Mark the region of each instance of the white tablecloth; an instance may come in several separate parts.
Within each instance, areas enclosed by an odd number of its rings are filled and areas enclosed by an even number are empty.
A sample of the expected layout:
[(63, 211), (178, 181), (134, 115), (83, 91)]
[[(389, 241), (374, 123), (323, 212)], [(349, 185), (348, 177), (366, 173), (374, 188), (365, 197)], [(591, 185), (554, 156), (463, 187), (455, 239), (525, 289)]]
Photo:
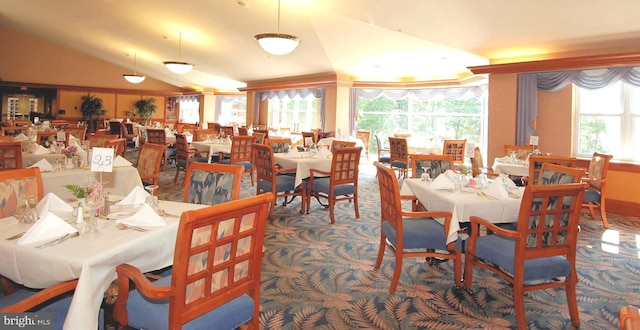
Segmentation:
[(59, 153), (40, 154), (36, 154), (28, 152), (24, 152), (22, 155), (22, 160), (23, 164), (22, 164), (24, 168), (28, 167), (43, 159), (45, 159), (52, 165), (59, 161), (60, 165), (65, 163), (65, 157), (63, 154)]
[(274, 153), (274, 159), (277, 164), (286, 169), (291, 168), (296, 168), (295, 186), (300, 185), (304, 179), (310, 177), (310, 169), (315, 169), (323, 171), (330, 172), (331, 170), (332, 159), (308, 158), (289, 158), (286, 153)]
[(492, 166), (493, 172), (499, 174), (503, 174), (515, 176), (529, 176), (529, 170), (528, 163), (524, 161), (517, 161), (516, 163), (512, 163), (510, 159), (500, 158), (495, 158)]
[[(100, 172), (92, 172), (87, 169), (89, 168), (81, 169), (74, 168), (69, 170), (65, 169), (59, 172), (43, 172), (42, 175), (44, 195), (50, 192), (55, 194), (64, 200), (71, 201), (77, 200), (64, 186), (70, 184), (84, 187), (88, 177), (92, 177), (99, 181), (100, 176)], [(143, 187), (139, 173), (135, 167), (131, 166), (124, 166), (122, 167), (114, 167), (112, 172), (103, 172), (102, 177), (104, 189), (111, 194), (126, 196), (135, 186)]]
[(212, 162), (211, 161), (212, 156), (218, 154), (219, 152), (230, 153), (231, 151), (231, 144), (223, 143), (219, 143), (212, 141), (195, 141), (190, 143), (192, 147), (200, 151), (208, 151), (209, 153), (208, 162)]
[[(517, 221), (521, 200), (513, 198), (506, 200), (496, 200), (480, 195), (474, 190), (467, 192), (456, 192), (445, 190), (436, 190), (429, 187), (430, 183), (419, 179), (408, 179), (404, 181), (401, 190), (401, 195), (415, 195), (428, 211), (437, 211), (452, 212), (452, 217), (451, 224), (447, 239), (447, 243), (457, 239), (460, 228), (460, 222), (469, 222), (470, 216), (479, 216), (493, 223), (509, 223)], [(520, 186), (518, 190), (524, 190)]]
[[(129, 263), (145, 272), (163, 268), (172, 264), (179, 218), (165, 217), (167, 225), (144, 232), (118, 229), (114, 223), (110, 223), (98, 233), (84, 234), (57, 245), (41, 249), (33, 248), (38, 243), (20, 246), (16, 244), (17, 240), (8, 241), (4, 239), (25, 230), (24, 225), (19, 225), (14, 217), (0, 219), (0, 254), (1, 274), (16, 282), (32, 288), (44, 288), (59, 282), (74, 279), (79, 279), (63, 329), (98, 329), (98, 315), (104, 292), (112, 280), (116, 279), (115, 266), (124, 263)], [(160, 201), (160, 207), (175, 215), (187, 210), (204, 207), (200, 205), (165, 201)]]

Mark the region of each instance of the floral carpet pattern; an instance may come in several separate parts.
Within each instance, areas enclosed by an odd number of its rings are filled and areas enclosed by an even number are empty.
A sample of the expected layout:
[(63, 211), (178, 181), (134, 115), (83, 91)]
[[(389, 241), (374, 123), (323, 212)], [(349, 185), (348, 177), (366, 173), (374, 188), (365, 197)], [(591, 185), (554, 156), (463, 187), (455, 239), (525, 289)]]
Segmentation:
[[(336, 202), (336, 224), (330, 225), (329, 212), (313, 199), (310, 214), (300, 215), (300, 198), (283, 207), (279, 198), (274, 216), (267, 224), (262, 272), (260, 329), (515, 329), (512, 289), (507, 282), (483, 270), (474, 270), (472, 293), (454, 287), (452, 262), (431, 265), (419, 259), (405, 259), (399, 285), (395, 295), (389, 295), (388, 290), (394, 265), (392, 254), (388, 251), (378, 272), (373, 269), (379, 242), (379, 195), (373, 165), (361, 164), (359, 193), (360, 219), (355, 219), (353, 205), (347, 202)], [(640, 305), (640, 218), (609, 215), (610, 229), (605, 232), (599, 219), (593, 220), (583, 211), (577, 261), (579, 282), (577, 287), (581, 329), (617, 329), (617, 312), (624, 305)], [(525, 293), (526, 316), (529, 329), (572, 329), (564, 289), (549, 289)], [(169, 165), (160, 178), (160, 199), (182, 200), (182, 185), (173, 183), (174, 167)], [(251, 186), (249, 176), (244, 175), (242, 185), (241, 198), (255, 194), (255, 186)]]

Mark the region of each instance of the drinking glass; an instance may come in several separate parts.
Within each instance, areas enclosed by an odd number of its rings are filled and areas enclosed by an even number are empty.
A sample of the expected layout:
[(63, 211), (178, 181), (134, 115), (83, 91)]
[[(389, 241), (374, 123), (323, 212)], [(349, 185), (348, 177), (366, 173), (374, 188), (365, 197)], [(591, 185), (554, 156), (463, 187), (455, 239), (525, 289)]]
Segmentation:
[(35, 223), (38, 219), (38, 215), (35, 206), (37, 205), (35, 196), (27, 196), (22, 199), (16, 212), (16, 216), (20, 224), (26, 224), (30, 225)]
[(156, 192), (159, 187), (158, 185), (149, 185), (144, 188), (149, 191), (150, 195), (150, 196), (147, 197), (145, 201), (153, 210), (157, 212), (159, 208), (159, 203), (157, 195), (156, 197)]
[(422, 167), (422, 171), (421, 178), (422, 181), (431, 181), (430, 175), (427, 170), (429, 169), (426, 167)]
[(92, 202), (88, 202), (84, 207), (84, 225), (82, 229), (83, 233), (95, 233), (100, 231), (103, 226), (100, 220), (96, 216), (96, 204)]

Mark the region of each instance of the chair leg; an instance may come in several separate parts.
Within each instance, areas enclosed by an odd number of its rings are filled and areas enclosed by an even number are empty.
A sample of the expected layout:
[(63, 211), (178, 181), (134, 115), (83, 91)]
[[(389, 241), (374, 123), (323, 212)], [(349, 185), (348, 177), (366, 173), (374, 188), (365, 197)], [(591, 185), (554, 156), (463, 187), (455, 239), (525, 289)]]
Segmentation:
[(600, 211), (603, 223), (603, 225), (605, 229), (609, 228), (609, 225), (605, 209), (605, 202), (603, 198), (600, 204)]
[(455, 252), (456, 256), (457, 257), (453, 260), (454, 264), (454, 279), (456, 287), (461, 287), (462, 285), (462, 257), (461, 252)]
[(335, 216), (334, 212), (335, 202), (334, 196), (330, 195), (329, 196), (329, 208), (331, 223), (334, 224), (335, 224)]
[[(472, 285), (473, 269), (473, 265), (475, 261), (475, 257), (467, 251), (466, 252), (465, 256), (464, 271), (464, 275), (463, 273), (464, 279), (463, 284), (466, 289), (470, 290)], [(455, 274), (455, 270), (454, 268), (454, 272)]]
[(576, 287), (577, 279), (577, 275), (573, 271), (573, 275), (566, 279), (567, 282), (566, 289), (567, 302), (572, 323), (576, 328), (580, 328), (579, 311), (577, 303)]
[(524, 290), (523, 283), (514, 283), (513, 287), (514, 305), (515, 312), (516, 316), (517, 326), (518, 329), (527, 329), (526, 323), (526, 319), (524, 301)]
[(396, 291), (402, 269), (402, 262), (403, 260), (402, 251), (396, 251), (396, 258), (394, 267), (394, 271), (392, 276), (392, 280), (390, 285), (389, 292), (393, 295)]
[(354, 207), (355, 211), (355, 215), (356, 219), (359, 219), (360, 215), (359, 215), (358, 198), (358, 197), (357, 190), (353, 197)]
[(381, 265), (382, 259), (383, 259), (386, 247), (386, 238), (387, 237), (382, 234), (381, 233), (380, 244), (378, 254), (376, 260), (374, 269), (379, 270)]

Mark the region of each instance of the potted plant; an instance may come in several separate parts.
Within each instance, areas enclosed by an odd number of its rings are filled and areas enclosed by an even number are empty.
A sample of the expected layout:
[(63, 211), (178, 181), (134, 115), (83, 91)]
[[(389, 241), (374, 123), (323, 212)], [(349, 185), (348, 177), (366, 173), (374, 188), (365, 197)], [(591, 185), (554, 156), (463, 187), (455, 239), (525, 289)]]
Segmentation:
[(95, 124), (96, 119), (101, 113), (103, 105), (103, 100), (98, 97), (94, 95), (85, 95), (80, 99), (82, 99), (81, 110), (84, 119), (88, 121), (89, 125), (89, 132), (95, 132), (96, 125)]
[(150, 126), (150, 122), (154, 115), (158, 107), (155, 104), (155, 98), (149, 98), (147, 99), (142, 99), (138, 101), (134, 104), (137, 110), (137, 114), (144, 120), (145, 126)]

